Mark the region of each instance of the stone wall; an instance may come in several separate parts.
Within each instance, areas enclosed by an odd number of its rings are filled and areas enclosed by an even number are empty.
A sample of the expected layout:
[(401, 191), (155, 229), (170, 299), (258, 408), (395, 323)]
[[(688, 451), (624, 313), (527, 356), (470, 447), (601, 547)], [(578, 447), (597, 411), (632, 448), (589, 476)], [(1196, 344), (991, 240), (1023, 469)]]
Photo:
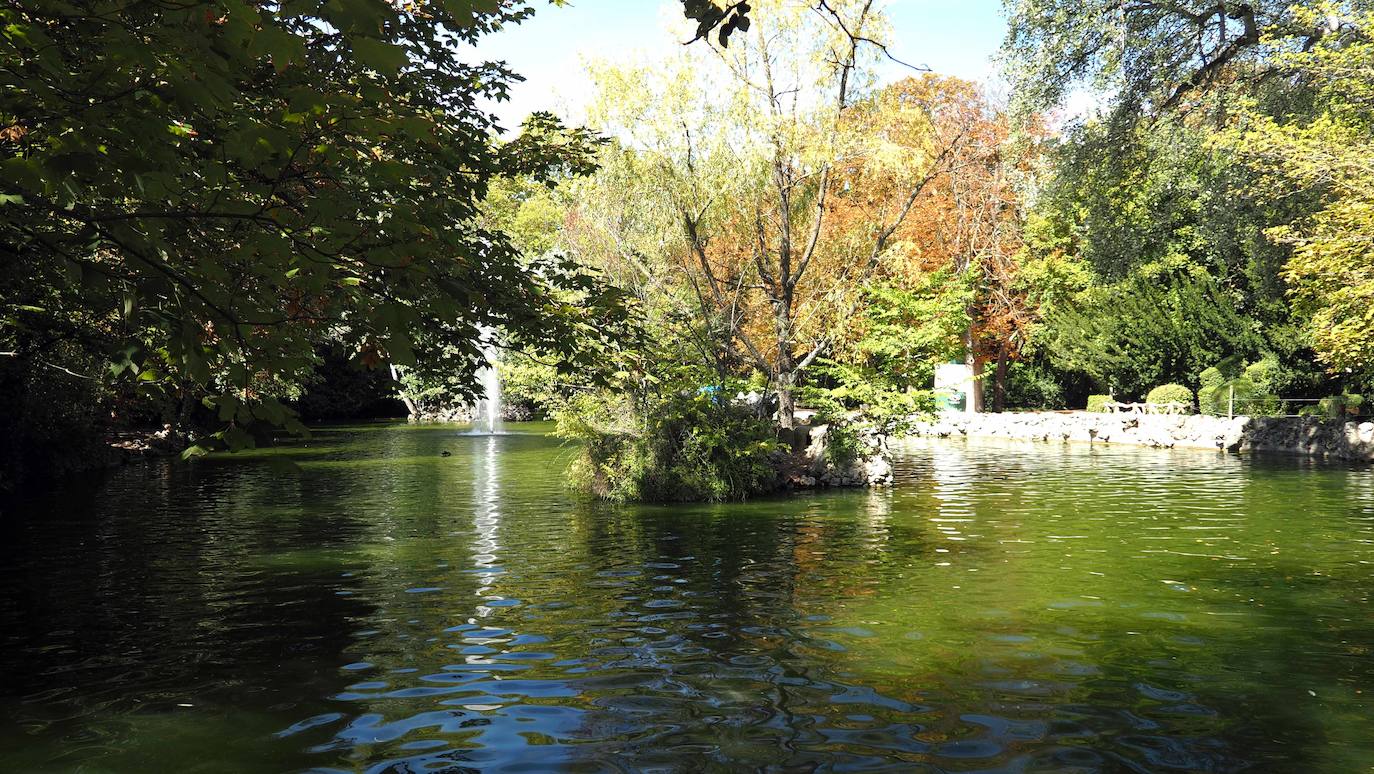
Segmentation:
[(791, 431), (783, 431), (780, 439), (792, 446), (792, 453), (784, 466), (787, 487), (797, 489), (886, 486), (892, 483), (892, 468), (887, 435), (869, 427), (857, 428), (860, 452), (857, 459), (845, 465), (836, 465), (828, 452), (831, 428), (827, 425), (801, 424)]
[(1349, 460), (1374, 461), (1374, 422), (1351, 422), (1310, 418), (1269, 418), (1117, 414), (1077, 412), (1029, 412), (992, 414), (942, 414), (930, 420), (915, 423), (912, 435), (930, 437), (959, 437), (972, 436), (1052, 442), (1114, 443), (1162, 448), (1200, 448), (1231, 452), (1252, 451), (1272, 451)]
[[(413, 423), (467, 423), (473, 421), (472, 408), (465, 405), (421, 408), (418, 413), (409, 415), (409, 421)], [(532, 421), (541, 418), (536, 416), (531, 406), (524, 403), (502, 403), (501, 421), (514, 422)]]

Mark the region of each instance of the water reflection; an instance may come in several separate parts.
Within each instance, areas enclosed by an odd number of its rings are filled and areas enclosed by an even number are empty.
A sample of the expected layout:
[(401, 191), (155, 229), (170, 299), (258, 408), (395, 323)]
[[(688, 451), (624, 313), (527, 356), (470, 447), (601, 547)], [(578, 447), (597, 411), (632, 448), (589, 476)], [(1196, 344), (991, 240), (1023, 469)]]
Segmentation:
[(458, 439), (449, 428), (365, 427), (327, 433), (309, 446), (284, 449), (306, 472), (282, 478), (257, 454), (197, 466), (124, 471), (99, 489), (33, 504), (0, 568), (21, 582), (0, 588), (0, 755), (13, 770), (178, 770), (213, 764), (231, 770), (391, 771), (614, 770), (1175, 771), (1361, 771), (1374, 763), (1373, 628), (1374, 499), (1368, 469), (1192, 453), (916, 442), (906, 450), (893, 491), (839, 493), (721, 506), (622, 509), (575, 499), (562, 488), (563, 449), (533, 433)]
[(479, 576), (479, 584), (474, 594), (485, 601), (477, 607), (476, 613), (479, 618), (488, 616), (498, 607), (504, 606), (505, 598), (492, 593), (496, 578), (502, 571), (498, 564), (499, 534), (501, 518), (500, 499), (498, 437), (491, 435), (483, 439), (479, 451), (474, 456), (474, 461), (473, 556), (474, 573)]

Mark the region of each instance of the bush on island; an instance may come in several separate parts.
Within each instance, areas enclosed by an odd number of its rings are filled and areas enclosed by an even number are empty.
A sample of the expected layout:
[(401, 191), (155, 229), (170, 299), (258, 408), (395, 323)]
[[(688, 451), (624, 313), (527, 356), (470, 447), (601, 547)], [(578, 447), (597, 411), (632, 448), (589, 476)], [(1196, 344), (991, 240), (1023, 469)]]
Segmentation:
[(615, 502), (675, 502), (739, 500), (778, 489), (782, 481), (774, 453), (780, 448), (773, 424), (750, 407), (720, 398), (718, 393), (709, 391), (667, 392), (636, 396), (606, 392), (588, 393), (572, 397), (555, 410), (558, 436), (581, 443), (568, 472), (574, 488)]

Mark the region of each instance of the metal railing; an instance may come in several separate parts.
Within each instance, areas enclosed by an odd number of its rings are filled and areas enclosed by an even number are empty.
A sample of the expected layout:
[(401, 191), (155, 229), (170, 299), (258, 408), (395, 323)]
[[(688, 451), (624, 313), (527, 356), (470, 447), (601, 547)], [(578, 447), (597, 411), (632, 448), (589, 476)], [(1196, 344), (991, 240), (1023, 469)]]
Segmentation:
[(1241, 416), (1262, 417), (1305, 417), (1352, 420), (1371, 417), (1371, 409), (1367, 401), (1355, 406), (1333, 403), (1331, 398), (1279, 398), (1275, 396), (1229, 397), (1222, 407), (1199, 407), (1199, 414), (1227, 417)]

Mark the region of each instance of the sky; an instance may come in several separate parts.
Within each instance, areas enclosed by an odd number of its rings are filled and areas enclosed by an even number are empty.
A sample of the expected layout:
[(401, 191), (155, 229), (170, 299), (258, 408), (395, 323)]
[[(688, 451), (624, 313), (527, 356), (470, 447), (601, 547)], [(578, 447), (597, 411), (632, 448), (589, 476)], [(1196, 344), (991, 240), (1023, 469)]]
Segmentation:
[[(682, 41), (668, 34), (665, 22), (682, 17), (680, 0), (573, 0), (563, 8), (536, 3), (537, 12), (531, 20), (483, 39), (476, 50), (476, 58), (505, 61), (528, 80), (513, 87), (511, 101), (493, 106), (507, 131), (513, 129), (533, 110), (549, 110), (575, 121), (593, 93), (582, 62), (589, 57), (619, 61), (642, 59), (639, 55), (658, 47), (679, 45)], [(1001, 0), (889, 0), (885, 7), (892, 29), (890, 53), (908, 63), (927, 66), (935, 72), (985, 82), (996, 74), (993, 58), (1006, 30)], [(890, 62), (883, 73), (884, 80), (895, 80), (911, 72)]]

